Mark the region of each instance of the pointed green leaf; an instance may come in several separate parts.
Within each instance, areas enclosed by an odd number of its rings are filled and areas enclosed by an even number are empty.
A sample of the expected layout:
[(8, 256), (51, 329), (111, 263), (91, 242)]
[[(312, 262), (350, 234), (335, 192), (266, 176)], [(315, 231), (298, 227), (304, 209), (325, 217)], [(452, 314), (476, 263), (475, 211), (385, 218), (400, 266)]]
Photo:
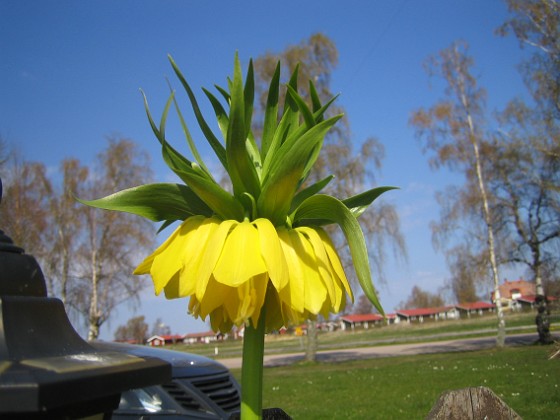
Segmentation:
[[(146, 96), (143, 91), (141, 91), (144, 101), (145, 110), (151, 127), (156, 137), (162, 146), (162, 153), (164, 160), (170, 169), (177, 173), (176, 170), (183, 170), (192, 166), (192, 163), (167, 143), (164, 136), (157, 127), (151, 115)], [(171, 95), (166, 104), (170, 104), (172, 99)], [(170, 108), (166, 105), (166, 110)], [(165, 115), (167, 111), (163, 111)], [(162, 121), (166, 121), (163, 118)]]
[[(299, 63), (298, 63), (295, 68), (290, 77), (288, 84), (293, 90), (297, 92), (298, 88)], [(298, 109), (297, 108), (297, 105), (289, 95), (286, 95), (285, 100), (285, 107), (288, 106), (294, 110)]]
[(233, 186), (235, 195), (238, 196), (246, 192), (250, 193), (254, 197), (260, 196), (260, 183), (252, 160), (249, 155), (246, 144), (248, 131), (245, 126), (245, 115), (244, 94), (241, 69), (241, 65), (237, 53), (235, 57), (234, 76), (231, 91), (231, 102), (228, 128), (226, 142), (226, 150), (228, 166), (228, 170)]
[[(312, 103), (313, 111), (314, 112), (318, 111), (322, 106), (322, 105), (314, 84), (312, 80), (309, 80), (309, 90)], [(319, 122), (321, 121), (316, 121)]]
[(307, 128), (310, 128), (315, 125), (315, 120), (311, 111), (301, 96), (289, 85), (287, 85), (287, 92), (292, 98), (297, 106), (303, 117)]
[(229, 105), (231, 102), (231, 97), (228, 91), (218, 85), (214, 85), (215, 87), (220, 93), (224, 98), (227, 104)]
[(341, 116), (337, 116), (316, 125), (299, 138), (283, 144), (278, 150), (263, 181), (262, 193), (257, 202), (259, 214), (270, 219), (274, 225), (284, 223), (300, 180), (311, 153), (317, 144), (322, 141), (326, 133), (336, 122)]
[[(289, 94), (286, 94), (285, 97), (283, 113), (283, 118), (287, 116), (287, 120), (285, 126), (288, 132), (280, 134), (282, 138), (285, 139), (292, 134), (292, 132), (298, 129), (299, 125), (299, 116), (297, 103), (295, 101)], [(293, 90), (297, 92), (298, 79), (299, 67), (299, 63), (294, 70), (289, 80), (288, 84)]]
[(244, 112), (245, 118), (245, 127), (246, 131), (245, 136), (249, 138), (249, 133), (251, 129), (252, 117), (253, 113), (254, 93), (254, 79), (253, 62), (251, 58), (248, 68), (245, 82), (244, 93), (244, 104), (245, 108)]
[[(263, 153), (264, 158), (262, 174), (262, 178), (267, 177), (271, 162), (275, 159), (276, 152), (284, 142), (288, 142), (297, 141), (308, 129), (308, 125), (301, 125), (291, 129), (290, 124), (298, 121), (297, 109), (295, 111), (290, 108), (287, 108), (275, 132), (269, 149), (266, 154)], [(322, 122), (324, 113), (336, 98), (336, 96), (332, 98), (323, 106), (313, 114), (313, 117), (317, 123)], [(304, 171), (302, 178), (305, 180), (310, 170), (317, 158), (321, 149), (321, 145), (319, 145), (312, 158)], [(293, 113), (297, 114), (295, 119)]]
[(183, 75), (171, 56), (168, 57), (174, 71), (188, 95), (190, 101), (197, 121), (205, 137), (223, 166), (227, 169), (227, 160), (225, 150), (223, 146), (215, 136), (203, 117), (194, 94)]
[(246, 142), (247, 151), (255, 169), (260, 184), (262, 169), (262, 165), (260, 152), (252, 133), (253, 132), (249, 132), (249, 136)]
[(198, 151), (195, 143), (188, 129), (188, 127), (177, 102), (175, 96), (173, 96), (173, 101), (177, 115), (178, 115), (182, 129), (192, 154), (199, 166), (207, 173), (209, 177), (213, 177), (212, 176), (208, 168), (207, 168)]
[(227, 137), (227, 131), (229, 123), (229, 118), (225, 110), (222, 105), (216, 97), (210, 92), (204, 88), (202, 89), (210, 101), (215, 113), (219, 127), (223, 137), (224, 141)]
[(165, 129), (167, 118), (171, 103), (174, 101), (175, 95), (174, 91), (172, 90), (168, 99), (166, 103), (160, 120), (160, 124), (159, 131), (161, 135), (161, 137), (165, 138)]
[(294, 111), (288, 108), (284, 113), (273, 135), (272, 140), (265, 155), (263, 152), (264, 159), (262, 175), (264, 179), (267, 175), (269, 168), (271, 164), (276, 158), (276, 154), (278, 150), (286, 139), (289, 131), (290, 125)]
[(267, 101), (265, 112), (262, 138), (261, 142), (262, 158), (266, 158), (266, 157), (276, 129), (278, 121), (279, 79), (280, 81), (280, 62), (278, 62), (269, 86)]
[(377, 297), (372, 281), (366, 242), (361, 228), (357, 220), (345, 204), (337, 199), (327, 195), (314, 195), (303, 202), (295, 212), (294, 221), (294, 225), (302, 224), (306, 224), (306, 220), (321, 219), (325, 219), (330, 220), (340, 226), (344, 234), (349, 246), (357, 277), (364, 293), (379, 312), (384, 315), (383, 309)]
[(335, 95), (330, 99), (323, 105), (318, 109), (313, 111), (313, 116), (316, 122), (317, 123), (323, 121), (325, 112), (330, 106), (338, 97), (340, 95)]
[(159, 228), (158, 227), (157, 234), (158, 234), (168, 227), (173, 224), (176, 220), (165, 220)]
[(377, 187), (353, 196), (341, 201), (351, 210), (355, 217), (359, 217), (369, 206), (376, 199), (382, 194), (386, 192), (391, 190), (398, 189), (398, 187), (388, 186), (381, 187)]
[(180, 176), (200, 199), (216, 214), (223, 219), (243, 220), (245, 212), (243, 207), (239, 201), (214, 181), (191, 169), (180, 174)]
[(318, 193), (328, 185), (328, 184), (334, 177), (334, 175), (329, 175), (329, 176), (313, 184), (302, 190), (297, 193), (292, 201), (292, 204), (289, 212), (293, 212), (303, 201), (312, 196)]
[(191, 216), (200, 214), (210, 217), (212, 213), (211, 209), (188, 187), (183, 185), (167, 183), (157, 183), (155, 184), (148, 184), (120, 191), (100, 199), (92, 200), (86, 200), (78, 199), (78, 201), (89, 206), (104, 209), (132, 213), (146, 218), (153, 221), (172, 220), (183, 220)]

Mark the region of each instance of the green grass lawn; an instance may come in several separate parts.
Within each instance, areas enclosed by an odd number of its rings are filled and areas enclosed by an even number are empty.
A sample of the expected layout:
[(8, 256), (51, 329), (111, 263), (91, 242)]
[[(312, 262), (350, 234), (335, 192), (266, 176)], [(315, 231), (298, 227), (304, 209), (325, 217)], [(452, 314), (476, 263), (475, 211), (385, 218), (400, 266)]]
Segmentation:
[[(551, 347), (528, 346), (495, 350), (359, 360), (350, 362), (301, 364), (274, 368), (264, 368), (263, 407), (281, 407), (295, 419), (421, 419), (425, 417), (441, 393), (447, 390), (476, 386), (485, 386), (491, 389), (524, 419), (560, 419), (560, 359), (547, 360)], [(240, 370), (233, 370), (234, 375), (240, 377)]]

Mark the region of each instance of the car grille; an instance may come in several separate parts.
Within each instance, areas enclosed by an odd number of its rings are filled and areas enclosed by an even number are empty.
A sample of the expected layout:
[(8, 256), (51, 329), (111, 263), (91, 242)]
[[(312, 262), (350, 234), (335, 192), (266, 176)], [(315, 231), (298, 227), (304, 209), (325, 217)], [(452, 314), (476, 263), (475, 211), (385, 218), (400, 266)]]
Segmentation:
[(201, 405), (195, 398), (193, 394), (187, 389), (181, 385), (176, 381), (161, 385), (173, 399), (185, 409), (190, 410), (198, 411), (202, 409)]
[(192, 380), (193, 385), (206, 395), (216, 404), (226, 412), (238, 410), (240, 406), (240, 398), (238, 390), (234, 385), (229, 374), (221, 374)]
[(238, 388), (234, 383), (229, 373), (219, 374), (193, 378), (180, 378), (173, 381), (162, 386), (173, 399), (185, 409), (190, 410), (208, 412), (214, 411), (208, 406), (211, 401), (225, 412), (231, 412), (239, 410), (240, 406), (240, 397)]

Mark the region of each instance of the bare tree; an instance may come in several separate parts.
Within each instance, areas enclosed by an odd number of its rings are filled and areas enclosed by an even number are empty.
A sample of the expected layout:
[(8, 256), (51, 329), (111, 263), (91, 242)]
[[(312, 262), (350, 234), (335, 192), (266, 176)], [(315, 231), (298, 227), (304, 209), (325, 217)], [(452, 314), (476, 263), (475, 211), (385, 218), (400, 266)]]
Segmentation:
[(62, 175), (62, 188), (51, 196), (49, 200), (49, 213), (50, 225), (46, 235), (51, 246), (48, 254), (45, 258), (43, 268), (48, 279), (49, 293), (58, 296), (64, 304), (68, 303), (67, 296), (71, 280), (77, 275), (72, 263), (77, 253), (81, 237), (81, 230), (83, 226), (83, 218), (81, 214), (83, 207), (75, 199), (75, 194), (80, 195), (80, 191), (86, 180), (89, 172), (87, 167), (82, 167), (77, 159), (65, 159), (60, 166), (60, 171)]
[[(154, 236), (154, 229), (151, 223), (137, 216), (104, 211), (89, 207), (83, 207), (83, 225), (82, 242), (78, 254), (80, 273), (79, 278), (68, 299), (72, 306), (87, 320), (89, 341), (95, 339), (99, 336), (99, 328), (109, 317), (113, 309), (122, 302), (136, 299), (146, 283), (141, 279), (133, 278), (131, 274), (136, 264), (151, 247)], [(89, 184), (83, 188), (83, 197), (96, 198), (108, 195), (113, 192), (148, 182), (151, 175), (147, 155), (139, 151), (134, 142), (124, 139), (110, 139), (107, 149), (98, 155), (97, 166), (93, 172)]]
[(444, 305), (444, 301), (442, 297), (438, 294), (436, 294), (423, 290), (419, 287), (415, 285), (411, 291), (409, 298), (405, 301), (399, 304), (399, 308), (404, 309), (429, 308), (440, 307)]
[[(545, 115), (545, 119), (560, 119), (560, 3), (556, 0), (505, 0), (512, 15), (498, 30), (500, 35), (514, 34), (523, 46), (528, 46), (534, 53), (522, 63), (521, 69), (528, 87), (540, 109)], [(560, 140), (555, 138), (557, 145)]]
[[(485, 125), (485, 90), (479, 87), (476, 78), (472, 75), (473, 60), (468, 54), (468, 45), (461, 43), (457, 43), (440, 52), (439, 56), (431, 58), (428, 64), (429, 71), (442, 77), (447, 84), (444, 98), (429, 109), (422, 109), (415, 111), (411, 119), (411, 124), (416, 128), (418, 136), (424, 140), (424, 150), (434, 153), (431, 162), (435, 167), (446, 166), (452, 170), (457, 170), (464, 174), (466, 183), (462, 196), (463, 200), (467, 195), (470, 200), (457, 201), (461, 206), (468, 203), (476, 205), (470, 208), (479, 210), (474, 215), (481, 214), (479, 221), (483, 227), (484, 239), (482, 246), (488, 250), (488, 259), (494, 290), (498, 317), (497, 346), (503, 348), (505, 341), (505, 320), (500, 303), (498, 262), (494, 229), (494, 222), (491, 211), (490, 198), (487, 191), (483, 149), (486, 142)], [(456, 211), (455, 215), (461, 216), (461, 212)], [(462, 213), (467, 214), (464, 207)], [(468, 216), (472, 220), (473, 213)]]
[[(560, 243), (560, 157), (545, 151), (552, 125), (542, 124), (540, 113), (536, 113), (519, 100), (513, 100), (500, 116), (501, 130), (492, 146), (492, 175), (489, 180), (489, 186), (495, 198), (495, 213), (501, 225), (505, 226), (503, 242), (507, 245), (508, 254), (504, 256), (507, 262), (525, 265), (529, 270), (536, 284), (536, 292), (539, 305), (546, 309), (545, 291), (543, 285), (543, 268), (558, 266), (558, 247)], [(560, 127), (557, 127), (556, 136), (560, 135)]]
[(52, 187), (47, 175), (45, 166), (41, 163), (24, 161), (14, 153), (5, 163), (7, 169), (3, 178), (3, 199), (0, 208), (0, 218), (2, 222), (1, 228), (11, 237), (15, 244), (25, 249), (27, 253), (33, 254), (36, 258), (41, 259), (48, 253), (49, 245), (45, 239), (45, 233), (49, 227), (49, 220), (48, 203), (52, 193)]
[(469, 249), (467, 244), (461, 244), (453, 248), (447, 252), (447, 259), (451, 274), (451, 278), (449, 284), (452, 293), (457, 303), (466, 303), (478, 301), (477, 287), (485, 276), (485, 271), (484, 267), (487, 267), (487, 263), (480, 261), (485, 259), (485, 253), (476, 255), (473, 251)]
[(370, 314), (374, 312), (374, 308), (372, 304), (369, 300), (365, 295), (360, 295), (356, 303), (353, 308), (353, 313), (358, 314)]
[(132, 318), (127, 321), (126, 325), (119, 326), (115, 332), (114, 337), (115, 341), (131, 341), (138, 344), (144, 344), (147, 338), (148, 325), (145, 321), (145, 316), (138, 316)]

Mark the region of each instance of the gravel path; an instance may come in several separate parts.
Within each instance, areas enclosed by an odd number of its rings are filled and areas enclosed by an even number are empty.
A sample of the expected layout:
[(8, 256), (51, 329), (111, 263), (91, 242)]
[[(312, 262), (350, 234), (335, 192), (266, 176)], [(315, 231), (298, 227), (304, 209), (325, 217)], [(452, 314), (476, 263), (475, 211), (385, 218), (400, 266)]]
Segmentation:
[[(317, 360), (323, 362), (335, 362), (356, 360), (362, 358), (373, 358), (423, 354), (438, 353), (458, 351), (471, 351), (492, 348), (495, 344), (495, 337), (478, 337), (480, 338), (457, 339), (420, 343), (397, 344), (334, 350), (317, 351)], [(288, 365), (304, 360), (305, 356), (304, 352), (273, 355), (265, 355), (264, 360), (264, 366), (269, 367)], [(506, 337), (506, 345), (510, 346), (515, 345), (529, 345), (534, 343), (538, 336), (535, 333), (529, 334), (520, 334), (510, 335)], [(241, 368), (241, 357), (216, 360), (229, 368)]]

